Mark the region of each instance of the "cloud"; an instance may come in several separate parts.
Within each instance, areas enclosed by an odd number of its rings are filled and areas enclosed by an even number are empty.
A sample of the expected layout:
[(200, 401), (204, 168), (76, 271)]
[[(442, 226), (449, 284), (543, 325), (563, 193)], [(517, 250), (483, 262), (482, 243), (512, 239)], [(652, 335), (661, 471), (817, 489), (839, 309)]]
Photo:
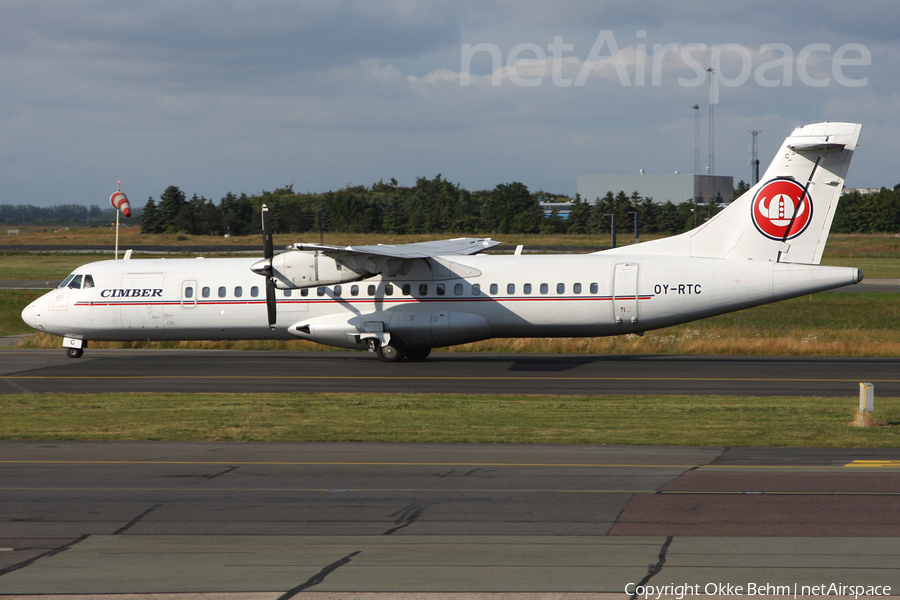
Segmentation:
[[(473, 3), (407, 0), (212, 1), (87, 0), (53, 4), (13, 0), (0, 4), (0, 71), (5, 75), (0, 111), (5, 143), (0, 148), (0, 202), (103, 203), (109, 183), (122, 178), (132, 199), (158, 194), (169, 184), (216, 199), (228, 191), (252, 192), (293, 182), (298, 190), (320, 191), (397, 176), (404, 184), (439, 173), (473, 190), (520, 178), (531, 187), (572, 194), (578, 173), (693, 171), (695, 103), (702, 106), (704, 158), (708, 88), (705, 78), (693, 86), (678, 83), (698, 76), (684, 49), (688, 44), (739, 44), (747, 48), (753, 68), (747, 82), (721, 87), (716, 124), (716, 171), (746, 178), (748, 129), (761, 129), (760, 154), (763, 162), (794, 125), (825, 119), (864, 122), (860, 156), (849, 174), (860, 185), (895, 184), (893, 139), (900, 133), (895, 90), (900, 71), (900, 47), (891, 22), (893, 3), (783, 2), (765, 0), (753, 6), (704, 2), (650, 2), (498, 0)], [(848, 76), (869, 79), (864, 87), (850, 88), (834, 83), (829, 56), (844, 43), (860, 43), (871, 51), (871, 65), (847, 67)], [(754, 70), (779, 56), (760, 47), (779, 42), (792, 48), (791, 85), (763, 86)], [(795, 63), (800, 49), (814, 43), (830, 44), (831, 52), (814, 54), (809, 63), (812, 78), (832, 78), (827, 88), (801, 84)], [(496, 46), (500, 62), (488, 51), (472, 56), (468, 85), (464, 85), (463, 44)], [(742, 77), (742, 55), (733, 52), (722, 55), (721, 74), (732, 80)], [(618, 51), (603, 46), (600, 56), (615, 59), (586, 64), (602, 31), (613, 33)], [(552, 45), (558, 36), (574, 49), (562, 53), (556, 76), (572, 85), (555, 82)], [(764, 78), (783, 82), (781, 68), (767, 70)], [(705, 69), (710, 55), (697, 51), (692, 58)]]

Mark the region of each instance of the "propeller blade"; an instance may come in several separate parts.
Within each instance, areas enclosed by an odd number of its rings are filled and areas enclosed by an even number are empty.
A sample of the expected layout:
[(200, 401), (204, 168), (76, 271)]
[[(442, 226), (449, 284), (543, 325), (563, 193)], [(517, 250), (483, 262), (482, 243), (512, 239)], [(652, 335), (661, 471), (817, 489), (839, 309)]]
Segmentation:
[(262, 219), (263, 241), (263, 250), (265, 259), (271, 259), (274, 255), (272, 235), (268, 209), (266, 205), (262, 205), (261, 213)]
[(269, 328), (274, 330), (277, 317), (277, 310), (275, 292), (275, 283), (273, 279), (267, 276), (266, 281), (266, 298), (268, 317)]

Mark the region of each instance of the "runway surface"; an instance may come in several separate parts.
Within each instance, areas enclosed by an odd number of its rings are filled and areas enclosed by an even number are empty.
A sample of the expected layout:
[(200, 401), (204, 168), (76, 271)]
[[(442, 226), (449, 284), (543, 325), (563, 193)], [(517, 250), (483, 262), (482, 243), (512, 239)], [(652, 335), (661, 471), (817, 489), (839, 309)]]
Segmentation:
[[(162, 593), (156, 600), (182, 600), (185, 593), (230, 600), (286, 600), (301, 592), (324, 600), (376, 598), (486, 598), (488, 593), (511, 592), (518, 598), (545, 598), (546, 593), (574, 594), (560, 598), (624, 598), (627, 583), (708, 585), (762, 583), (787, 586), (847, 583), (900, 587), (900, 449), (790, 449), (436, 444), (72, 442), (0, 442), (0, 595)], [(859, 381), (873, 381), (880, 397), (900, 393), (900, 359), (443, 354), (421, 363), (384, 364), (366, 353), (103, 350), (88, 349), (82, 359), (67, 359), (61, 350), (0, 350), (0, 392), (109, 391), (366, 391), (593, 394), (616, 393), (812, 394), (856, 396)]]
[(0, 393), (43, 392), (253, 392), (260, 393), (293, 392), (477, 393), (591, 395), (614, 394), (661, 394), (858, 396), (859, 382), (874, 382), (877, 396), (900, 397), (900, 358), (741, 357), (711, 356), (449, 353), (436, 353), (426, 361), (385, 364), (368, 352), (317, 352), (153, 350), (97, 350), (88, 348), (81, 359), (67, 359), (63, 350), (0, 350)]
[(819, 585), (833, 583), (900, 586), (900, 450), (424, 444), (325, 443), (0, 442), (0, 549), (0, 594), (63, 594), (268, 592), (273, 600), (291, 592), (604, 592), (622, 596), (627, 583)]

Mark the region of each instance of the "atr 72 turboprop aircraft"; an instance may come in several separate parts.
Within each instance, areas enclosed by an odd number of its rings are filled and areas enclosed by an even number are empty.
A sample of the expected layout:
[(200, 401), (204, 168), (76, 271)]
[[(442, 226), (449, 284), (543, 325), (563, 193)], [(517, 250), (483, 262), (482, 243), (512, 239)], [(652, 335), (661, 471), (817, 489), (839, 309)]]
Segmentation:
[(21, 316), (32, 327), (61, 337), (70, 357), (79, 357), (90, 340), (182, 340), (305, 339), (328, 345), (374, 351), (385, 362), (425, 359), (433, 348), (499, 337), (584, 337), (638, 333), (771, 302), (860, 282), (863, 274), (856, 268), (819, 266), (860, 128), (858, 124), (825, 122), (798, 128), (786, 139), (760, 182), (707, 222), (685, 234), (584, 255), (485, 255), (480, 252), (500, 242), (468, 238), (400, 245), (348, 246), (296, 244), (275, 255), (266, 210), (263, 206), (264, 258), (114, 260), (89, 263), (75, 270), (58, 287), (27, 306)]

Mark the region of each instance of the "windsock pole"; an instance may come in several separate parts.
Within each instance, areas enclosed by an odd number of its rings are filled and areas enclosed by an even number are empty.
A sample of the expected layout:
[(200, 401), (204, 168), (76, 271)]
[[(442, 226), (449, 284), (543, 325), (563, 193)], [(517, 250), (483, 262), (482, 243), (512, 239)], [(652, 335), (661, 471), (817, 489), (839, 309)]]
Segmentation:
[(110, 200), (111, 204), (116, 210), (116, 224), (115, 247), (115, 260), (118, 260), (119, 231), (120, 219), (120, 212), (124, 213), (126, 218), (130, 218), (131, 214), (130, 205), (125, 194), (121, 192), (120, 187), (121, 181), (117, 181), (117, 191), (111, 195)]
[[(118, 260), (119, 235), (120, 215), (120, 211), (118, 207), (116, 207), (116, 220), (115, 243), (114, 260)], [(117, 193), (121, 192), (120, 191), (120, 179), (117, 183)]]

